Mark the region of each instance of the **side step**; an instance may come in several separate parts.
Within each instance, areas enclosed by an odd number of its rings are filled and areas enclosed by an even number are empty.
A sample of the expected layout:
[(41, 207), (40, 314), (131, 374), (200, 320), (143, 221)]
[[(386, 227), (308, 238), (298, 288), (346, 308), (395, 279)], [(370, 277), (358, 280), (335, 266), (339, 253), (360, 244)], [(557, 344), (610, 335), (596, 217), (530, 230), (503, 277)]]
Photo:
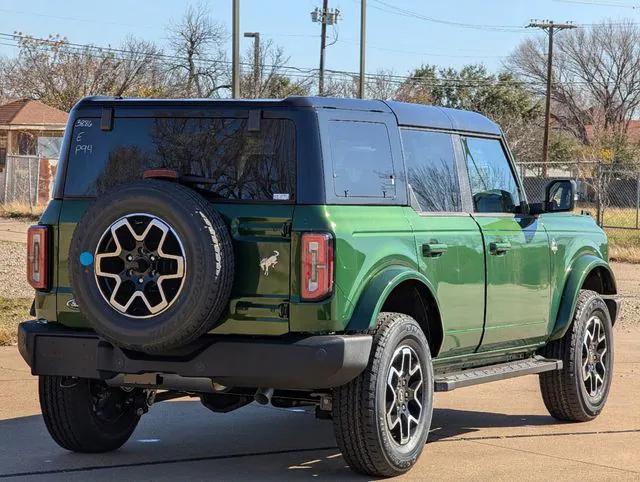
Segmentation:
[(548, 359), (538, 356), (522, 360), (517, 360), (505, 363), (453, 372), (436, 375), (434, 389), (437, 392), (450, 391), (458, 388), (516, 377), (524, 375), (533, 374), (549, 371), (562, 369), (563, 364), (561, 360), (554, 360)]

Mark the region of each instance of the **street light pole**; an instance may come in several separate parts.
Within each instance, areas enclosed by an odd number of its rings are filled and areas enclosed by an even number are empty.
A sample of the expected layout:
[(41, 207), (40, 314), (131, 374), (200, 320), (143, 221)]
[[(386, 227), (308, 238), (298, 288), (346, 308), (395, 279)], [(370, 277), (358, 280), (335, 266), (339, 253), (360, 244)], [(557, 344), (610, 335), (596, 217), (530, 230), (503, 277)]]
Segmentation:
[(240, 0), (233, 0), (232, 7), (232, 98), (239, 98), (240, 94), (240, 48), (239, 29), (240, 6), (239, 4)]
[(260, 96), (261, 75), (260, 74), (260, 32), (245, 32), (244, 35), (245, 38), (254, 38), (254, 70), (253, 74), (254, 88), (254, 95), (256, 98)]
[(553, 66), (553, 50), (554, 32), (557, 30), (572, 29), (577, 27), (570, 23), (556, 23), (552, 21), (532, 21), (527, 27), (539, 28), (548, 32), (549, 37), (548, 46), (547, 71), (545, 109), (545, 120), (543, 138), (542, 163), (542, 175), (546, 178), (547, 170), (548, 157), (551, 105), (551, 97)]
[(358, 95), (361, 99), (365, 97), (365, 56), (366, 48), (365, 50), (366, 36), (366, 0), (361, 0), (361, 8), (360, 43), (360, 69), (359, 84)]

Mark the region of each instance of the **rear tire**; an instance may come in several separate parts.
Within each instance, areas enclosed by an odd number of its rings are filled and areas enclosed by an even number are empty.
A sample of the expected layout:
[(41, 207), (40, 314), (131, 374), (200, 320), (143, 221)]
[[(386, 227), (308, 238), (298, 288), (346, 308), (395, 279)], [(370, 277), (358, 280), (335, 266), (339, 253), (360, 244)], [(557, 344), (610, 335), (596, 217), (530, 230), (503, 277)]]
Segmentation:
[(603, 409), (607, 399), (612, 379), (613, 359), (613, 342), (611, 318), (605, 302), (595, 291), (582, 290), (579, 295), (573, 322), (564, 337), (548, 344), (542, 353), (549, 358), (563, 360), (563, 370), (540, 373), (540, 388), (545, 405), (552, 417), (563, 421), (582, 422), (594, 419)]
[(39, 392), (41, 409), (46, 426), (54, 441), (63, 448), (74, 452), (93, 453), (108, 452), (119, 448), (128, 440), (139, 422), (140, 417), (136, 412), (135, 397), (142, 395), (138, 388), (127, 393), (119, 388), (107, 387), (102, 381), (55, 376), (39, 376)]
[(368, 366), (359, 376), (348, 384), (334, 389), (333, 402), (333, 416), (336, 439), (346, 461), (354, 471), (377, 477), (397, 476), (406, 472), (413, 466), (424, 448), (431, 423), (433, 391), (433, 371), (428, 343), (418, 323), (407, 315), (396, 313), (380, 313)]

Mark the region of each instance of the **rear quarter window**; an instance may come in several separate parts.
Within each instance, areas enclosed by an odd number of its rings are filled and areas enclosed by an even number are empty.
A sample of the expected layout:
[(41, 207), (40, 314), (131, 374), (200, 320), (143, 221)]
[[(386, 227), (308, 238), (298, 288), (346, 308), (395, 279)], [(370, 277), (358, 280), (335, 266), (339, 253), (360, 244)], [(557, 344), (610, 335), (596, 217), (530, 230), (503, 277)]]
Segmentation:
[(203, 177), (203, 182), (195, 185), (199, 190), (215, 199), (259, 201), (292, 201), (295, 197), (296, 163), (295, 128), (293, 121), (282, 119), (261, 119), (259, 131), (248, 131), (246, 119), (193, 118), (116, 118), (112, 131), (101, 131), (99, 119), (79, 119), (75, 122), (69, 157), (64, 194), (70, 197), (90, 197), (98, 195), (118, 185), (142, 178), (144, 170), (166, 168), (176, 170), (181, 175)]
[(329, 131), (335, 195), (339, 197), (357, 197), (390, 198), (395, 197), (396, 191), (393, 162), (388, 131), (386, 125), (382, 123), (351, 121), (335, 121), (329, 121)]

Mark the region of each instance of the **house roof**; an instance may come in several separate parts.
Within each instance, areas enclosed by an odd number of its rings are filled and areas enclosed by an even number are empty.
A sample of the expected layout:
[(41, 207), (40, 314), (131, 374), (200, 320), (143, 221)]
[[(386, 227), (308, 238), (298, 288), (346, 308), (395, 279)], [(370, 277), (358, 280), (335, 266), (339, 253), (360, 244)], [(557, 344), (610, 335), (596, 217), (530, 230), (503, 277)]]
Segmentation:
[(49, 126), (56, 127), (63, 126), (67, 123), (68, 113), (34, 100), (22, 99), (2, 105), (0, 105), (0, 126), (5, 125), (16, 126), (20, 125), (41, 126)]

